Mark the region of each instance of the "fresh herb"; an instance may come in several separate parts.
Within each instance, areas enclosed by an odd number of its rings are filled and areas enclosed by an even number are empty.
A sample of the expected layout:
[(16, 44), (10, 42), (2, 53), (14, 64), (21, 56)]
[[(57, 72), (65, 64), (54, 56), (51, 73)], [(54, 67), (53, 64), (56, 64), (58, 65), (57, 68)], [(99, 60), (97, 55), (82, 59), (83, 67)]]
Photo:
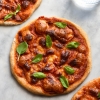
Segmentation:
[(74, 69), (69, 66), (65, 66), (64, 69), (66, 72), (66, 73), (71, 74), (72, 74), (76, 71)]
[(46, 47), (50, 48), (52, 45), (52, 41), (50, 36), (48, 34), (46, 37)]
[(36, 78), (37, 78), (41, 79), (46, 77), (46, 74), (45, 74), (41, 72), (36, 72), (31, 75), (34, 76)]
[(18, 59), (19, 60), (20, 55), (26, 52), (26, 51), (28, 47), (28, 46), (27, 42), (23, 42), (19, 44), (17, 48), (17, 53), (19, 54)]
[(97, 96), (100, 100), (100, 91), (97, 95)]
[(4, 20), (10, 19), (14, 14), (12, 12), (8, 14), (4, 17)]
[(19, 5), (18, 3), (15, 13), (14, 11), (15, 15), (16, 15), (21, 9), (20, 3)]
[(55, 22), (54, 24), (59, 28), (64, 28), (68, 25), (66, 23), (62, 22)]
[(43, 56), (42, 54), (37, 54), (32, 61), (32, 63), (36, 63), (40, 62)]
[(73, 42), (68, 43), (66, 47), (70, 49), (73, 49), (78, 47), (79, 46), (79, 42), (71, 41)]
[(7, 20), (12, 17), (12, 16), (17, 14), (21, 9), (21, 8), (20, 4), (18, 4), (15, 12), (12, 12), (8, 14), (4, 17), (4, 20)]
[(61, 76), (60, 79), (60, 81), (63, 86), (63, 87), (68, 88), (69, 86), (69, 84), (68, 79), (67, 79), (63, 76)]

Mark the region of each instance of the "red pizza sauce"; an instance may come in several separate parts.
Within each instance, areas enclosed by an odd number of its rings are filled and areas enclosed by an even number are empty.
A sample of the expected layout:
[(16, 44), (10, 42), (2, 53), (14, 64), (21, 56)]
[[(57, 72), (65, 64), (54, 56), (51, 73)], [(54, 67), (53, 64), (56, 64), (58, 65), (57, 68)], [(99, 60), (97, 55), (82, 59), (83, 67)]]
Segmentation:
[(23, 21), (28, 18), (31, 12), (32, 7), (34, 6), (37, 0), (1, 0), (0, 3), (0, 20), (4, 20), (4, 17), (10, 13), (13, 12), (15, 12), (18, 5), (18, 3), (21, 7), (21, 10), (15, 15), (8, 19), (10, 22), (12, 20), (16, 22), (20, 22)]
[[(68, 79), (69, 85), (69, 86), (73, 84), (82, 78), (86, 70), (88, 63), (88, 55), (89, 51), (85, 38), (81, 35), (79, 30), (73, 25), (70, 22), (56, 18), (52, 17), (53, 18), (40, 17), (36, 20), (30, 25), (22, 30), (18, 32), (18, 34), (16, 38), (18, 39), (18, 44), (23, 43), (21, 42), (26, 41), (28, 45), (28, 48), (26, 52), (20, 56), (19, 62), (18, 60), (17, 62), (18, 54), (16, 51), (16, 60), (17, 65), (15, 68), (16, 72), (19, 77), (24, 77), (27, 81), (29, 84), (40, 87), (46, 92), (50, 93), (54, 93), (57, 94), (62, 93), (66, 90), (62, 85), (59, 79), (59, 78), (62, 74), (64, 76)], [(43, 79), (38, 79), (31, 76), (34, 72), (41, 72), (45, 73), (47, 77)], [(77, 48), (73, 49), (66, 48), (66, 45), (73, 41), (75, 41), (79, 43), (79, 45)], [(43, 56), (42, 60), (36, 64), (32, 63), (32, 59), (38, 54), (42, 54)], [(69, 74), (65, 72), (64, 67), (67, 66), (67, 65), (72, 67), (75, 71), (73, 74)], [(46, 47), (46, 36), (48, 35), (51, 37), (52, 41), (52, 46), (49, 48)], [(66, 23), (67, 26), (64, 28), (58, 28), (54, 23), (57, 22), (61, 22)]]

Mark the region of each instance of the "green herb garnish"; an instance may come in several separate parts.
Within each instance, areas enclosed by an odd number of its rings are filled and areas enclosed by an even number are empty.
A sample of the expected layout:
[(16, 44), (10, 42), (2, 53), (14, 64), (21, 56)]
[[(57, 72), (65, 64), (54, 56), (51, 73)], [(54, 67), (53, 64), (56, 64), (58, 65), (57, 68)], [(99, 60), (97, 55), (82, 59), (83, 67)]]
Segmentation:
[(4, 20), (6, 20), (12, 17), (14, 14), (12, 12), (8, 14), (4, 17)]
[(7, 20), (18, 13), (21, 9), (21, 8), (20, 4), (18, 4), (15, 12), (12, 12), (8, 14), (4, 17), (4, 20)]
[(46, 77), (46, 74), (45, 74), (41, 72), (36, 72), (31, 75), (34, 76), (36, 78), (37, 78), (41, 79)]
[(100, 100), (100, 91), (97, 95), (97, 96)]
[(64, 28), (68, 25), (66, 23), (62, 22), (55, 22), (54, 24), (59, 28)]
[(37, 63), (41, 61), (43, 56), (42, 54), (37, 54), (32, 61), (32, 63)]
[(52, 46), (52, 40), (50, 36), (48, 34), (46, 37), (46, 47), (49, 48)]
[(74, 69), (69, 66), (65, 66), (64, 68), (65, 72), (69, 74), (72, 74), (76, 71)]
[(68, 88), (69, 86), (69, 84), (68, 79), (67, 79), (63, 76), (61, 76), (60, 79), (60, 81), (63, 86), (63, 87)]
[(73, 42), (68, 43), (66, 47), (70, 49), (74, 49), (78, 47), (79, 46), (79, 42), (71, 41)]
[(27, 42), (23, 42), (19, 44), (17, 48), (17, 53), (19, 54), (18, 59), (19, 60), (21, 54), (25, 53), (28, 47), (28, 46)]

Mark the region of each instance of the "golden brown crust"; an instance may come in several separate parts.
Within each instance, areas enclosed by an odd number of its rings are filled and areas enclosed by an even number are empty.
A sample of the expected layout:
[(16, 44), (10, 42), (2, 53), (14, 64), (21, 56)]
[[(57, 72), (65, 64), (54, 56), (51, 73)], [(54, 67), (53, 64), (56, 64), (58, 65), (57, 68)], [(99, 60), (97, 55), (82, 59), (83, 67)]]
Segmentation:
[(97, 100), (98, 96), (97, 94), (100, 92), (100, 87), (99, 89), (100, 85), (100, 77), (95, 79), (94, 79), (89, 82), (80, 89), (79, 88), (78, 92), (75, 93), (71, 100), (81, 100), (81, 97), (83, 99), (87, 99), (88, 97), (88, 100)]
[[(18, 44), (18, 40), (17, 39), (18, 33), (14, 39), (10, 53), (10, 57), (11, 69), (12, 73), (20, 84), (28, 90), (36, 94), (38, 94), (48, 96), (59, 95), (57, 94), (51, 94), (47, 92), (44, 92), (43, 89), (40, 88), (35, 86), (30, 85), (24, 78), (18, 76), (15, 71), (14, 69), (16, 65), (15, 55), (16, 51), (16, 48)], [(87, 52), (89, 52), (88, 57), (87, 61), (88, 59), (88, 64), (85, 72), (81, 79), (80, 79), (73, 84), (68, 87), (68, 89), (67, 89), (62, 93), (61, 94), (69, 93), (70, 92), (76, 88), (79, 84), (81, 84), (88, 75), (90, 71), (91, 67), (91, 54), (89, 41), (85, 32), (77, 25), (65, 19), (59, 18), (57, 19), (59, 19), (63, 21), (66, 21), (71, 24), (75, 26), (73, 27), (77, 27), (75, 28), (78, 29), (78, 30), (85, 39), (87, 44), (88, 48), (89, 51)], [(29, 25), (30, 25), (36, 21), (32, 21), (34, 22), (31, 22), (31, 24), (29, 24), (20, 30), (22, 31), (27, 29)], [(58, 17), (54, 17), (56, 18)]]
[[(13, 20), (9, 20), (3, 21), (5, 20), (0, 20), (0, 25), (17, 25), (22, 23), (28, 19), (32, 14), (39, 6), (41, 4), (42, 0), (36, 0), (36, 3), (32, 5), (34, 6), (30, 6), (32, 7), (21, 13), (25, 13), (27, 14), (28, 11), (28, 17), (22, 21), (15, 21), (12, 19)], [(22, 15), (23, 15), (24, 14), (22, 14)]]

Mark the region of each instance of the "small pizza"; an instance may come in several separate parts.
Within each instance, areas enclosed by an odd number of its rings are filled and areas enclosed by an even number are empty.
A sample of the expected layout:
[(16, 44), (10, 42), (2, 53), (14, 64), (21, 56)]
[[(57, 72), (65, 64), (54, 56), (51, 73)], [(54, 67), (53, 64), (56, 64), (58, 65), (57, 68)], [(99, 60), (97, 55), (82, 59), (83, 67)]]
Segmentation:
[(73, 96), (72, 100), (100, 100), (100, 77), (98, 78), (93, 80), (88, 83), (84, 86)]
[(73, 23), (65, 19), (54, 17), (49, 18), (42, 16), (32, 22), (28, 25), (21, 29), (16, 35), (13, 42), (10, 54), (11, 69), (13, 74), (19, 83), (24, 87), (30, 91), (36, 94), (47, 95), (45, 96), (50, 96), (68, 93), (69, 92), (73, 90), (86, 78), (90, 71), (91, 63), (90, 50), (90, 46), (86, 35), (82, 29), (80, 27)]
[(27, 20), (36, 9), (40, 4), (41, 2), (41, 0), (1, 0), (0, 3), (0, 25), (15, 25), (20, 24)]

